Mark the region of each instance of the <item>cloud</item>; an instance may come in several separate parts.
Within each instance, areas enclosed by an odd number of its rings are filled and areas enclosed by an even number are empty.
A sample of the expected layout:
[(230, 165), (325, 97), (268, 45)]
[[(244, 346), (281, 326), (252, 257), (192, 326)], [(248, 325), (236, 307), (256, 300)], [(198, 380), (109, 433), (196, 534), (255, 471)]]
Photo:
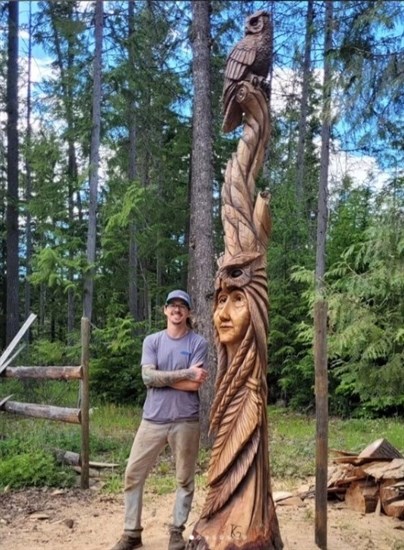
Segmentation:
[[(339, 140), (332, 140), (330, 148), (329, 185), (331, 190), (340, 184), (344, 178), (350, 177), (355, 186), (369, 186), (375, 190), (380, 190), (390, 177), (389, 173), (381, 169), (378, 164), (376, 158), (366, 155), (355, 154), (342, 150)], [(294, 70), (290, 68), (274, 67), (272, 86), (271, 109), (277, 115), (282, 116), (287, 104), (292, 104), (295, 109), (300, 109), (301, 91), (301, 81)], [(323, 80), (323, 72), (320, 68), (313, 71), (316, 82), (321, 85)], [(319, 158), (321, 149), (321, 141), (319, 137), (315, 139), (315, 144)], [(333, 101), (332, 109), (334, 117), (338, 112), (338, 101)], [(321, 116), (319, 109), (315, 116)], [(320, 109), (321, 101), (317, 107)]]
[(40, 83), (44, 79), (50, 77), (55, 72), (52, 68), (51, 63), (52, 62), (51, 58), (33, 58), (31, 62), (31, 81), (34, 83)]
[(378, 165), (377, 160), (373, 157), (366, 155), (357, 156), (345, 151), (339, 150), (338, 143), (334, 142), (330, 156), (330, 162), (329, 175), (330, 185), (337, 184), (342, 181), (348, 175), (356, 186), (368, 186), (376, 190), (380, 190), (390, 177), (388, 173), (382, 170)]

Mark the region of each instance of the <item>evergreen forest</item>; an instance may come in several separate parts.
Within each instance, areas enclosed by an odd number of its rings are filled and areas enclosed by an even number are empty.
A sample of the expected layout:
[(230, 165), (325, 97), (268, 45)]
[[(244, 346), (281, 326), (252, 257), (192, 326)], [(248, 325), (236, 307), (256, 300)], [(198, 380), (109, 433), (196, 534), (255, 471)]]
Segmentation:
[[(272, 233), (268, 253), (270, 318), (268, 380), (269, 400), (306, 413), (314, 410), (313, 306), (316, 294), (315, 286), (319, 182), (326, 180), (327, 223), (323, 291), (328, 304), (327, 332), (329, 405), (331, 414), (343, 416), (391, 416), (404, 414), (404, 163), (404, 3), (393, 0), (264, 0), (197, 0), (13, 1), (0, 3), (0, 225), (0, 350), (7, 346), (31, 311), (38, 315), (16, 365), (72, 365), (80, 362), (80, 321), (83, 314), (91, 320), (90, 380), (93, 402), (142, 404), (145, 395), (139, 367), (143, 336), (165, 326), (162, 310), (167, 292), (176, 288), (188, 288), (195, 305), (195, 326), (211, 340), (211, 314), (216, 259), (224, 248), (219, 201), (224, 168), (239, 139), (240, 130), (225, 135), (222, 131), (221, 99), (224, 67), (230, 49), (243, 36), (245, 17), (257, 10), (267, 9), (272, 19), (272, 61), (269, 75), (271, 135), (263, 170), (256, 186), (271, 192)], [(327, 8), (332, 7), (332, 19), (326, 19)], [(325, 124), (330, 133), (325, 147)], [(331, 41), (325, 44), (326, 27)]]

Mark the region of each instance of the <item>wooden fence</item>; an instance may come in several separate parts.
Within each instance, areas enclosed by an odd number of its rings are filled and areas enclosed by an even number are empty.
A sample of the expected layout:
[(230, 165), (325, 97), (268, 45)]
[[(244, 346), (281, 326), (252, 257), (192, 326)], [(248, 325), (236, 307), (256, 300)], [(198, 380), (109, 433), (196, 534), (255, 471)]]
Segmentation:
[(90, 324), (88, 319), (84, 317), (81, 320), (81, 366), (50, 366), (44, 367), (36, 366), (0, 367), (0, 373), (7, 378), (18, 379), (78, 380), (80, 380), (80, 408), (71, 408), (12, 401), (10, 396), (0, 401), (0, 409), (15, 414), (76, 424), (81, 424), (81, 453), (80, 457), (81, 475), (81, 489), (88, 489), (89, 485), (89, 352)]

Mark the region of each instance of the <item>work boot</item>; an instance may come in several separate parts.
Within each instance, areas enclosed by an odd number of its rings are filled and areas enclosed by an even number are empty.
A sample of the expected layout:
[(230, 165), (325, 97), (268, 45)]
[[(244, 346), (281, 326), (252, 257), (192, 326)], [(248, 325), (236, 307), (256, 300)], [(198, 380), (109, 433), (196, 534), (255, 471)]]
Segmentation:
[(184, 550), (186, 546), (185, 541), (182, 535), (182, 532), (178, 530), (171, 530), (170, 533), (170, 537), (169, 541), (168, 550)]
[(123, 534), (120, 539), (111, 550), (134, 550), (134, 549), (142, 547), (142, 540), (140, 535), (136, 536), (132, 536), (125, 534)]

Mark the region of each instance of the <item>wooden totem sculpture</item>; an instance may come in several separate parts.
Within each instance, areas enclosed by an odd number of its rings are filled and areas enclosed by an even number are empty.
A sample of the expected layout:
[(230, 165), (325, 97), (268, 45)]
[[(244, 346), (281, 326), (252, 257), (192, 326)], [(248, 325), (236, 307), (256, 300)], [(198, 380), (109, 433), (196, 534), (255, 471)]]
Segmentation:
[[(194, 529), (187, 546), (189, 550), (279, 549), (283, 547), (271, 491), (268, 451), (267, 400), (266, 372), (267, 368), (268, 302), (266, 255), (270, 226), (269, 193), (261, 193), (255, 198), (255, 180), (262, 166), (269, 133), (268, 100), (262, 82), (268, 71), (269, 55), (269, 20), (265, 11), (250, 16), (246, 29), (247, 35), (233, 49), (227, 62), (223, 97), (225, 116), (223, 127), (228, 132), (243, 122), (243, 132), (236, 151), (228, 162), (222, 192), (222, 217), (225, 251), (219, 260), (215, 284), (215, 303), (214, 320), (218, 360), (215, 398), (211, 410), (211, 431), (215, 434), (208, 474), (208, 493), (201, 516)], [(259, 53), (259, 42), (268, 44), (266, 52)]]

